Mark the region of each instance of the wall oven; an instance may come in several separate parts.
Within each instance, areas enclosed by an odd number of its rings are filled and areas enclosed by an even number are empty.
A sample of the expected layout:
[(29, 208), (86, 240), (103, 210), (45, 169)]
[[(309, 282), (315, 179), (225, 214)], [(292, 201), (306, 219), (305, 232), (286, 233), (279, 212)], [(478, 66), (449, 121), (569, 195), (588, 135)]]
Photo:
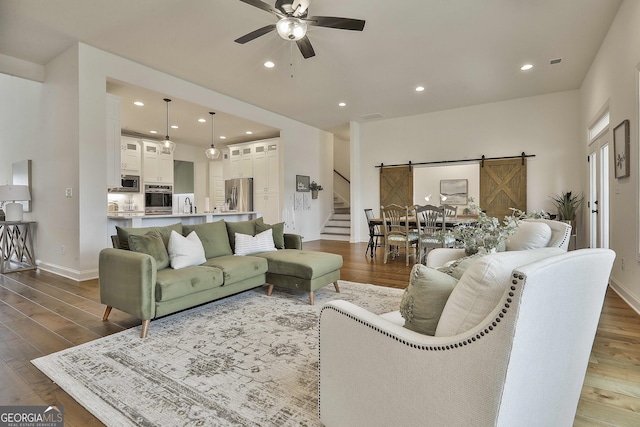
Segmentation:
[(159, 215), (163, 214), (168, 215), (172, 214), (172, 186), (164, 185), (145, 185), (145, 214), (150, 215)]

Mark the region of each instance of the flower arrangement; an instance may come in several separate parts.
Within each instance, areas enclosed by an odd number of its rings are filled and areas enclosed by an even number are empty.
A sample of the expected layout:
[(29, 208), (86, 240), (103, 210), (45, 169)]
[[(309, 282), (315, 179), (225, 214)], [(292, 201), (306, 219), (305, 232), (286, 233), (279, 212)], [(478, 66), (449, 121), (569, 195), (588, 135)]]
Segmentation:
[[(497, 218), (489, 216), (474, 204), (474, 199), (470, 197), (468, 200), (470, 209), (474, 210), (478, 212), (478, 218), (476, 223), (463, 223), (454, 227), (448, 232), (455, 238), (458, 245), (464, 248), (466, 253), (470, 255), (478, 251), (478, 247), (483, 246), (489, 253), (495, 249), (511, 235), (514, 234), (518, 226), (517, 221), (517, 217), (507, 215), (501, 223)], [(444, 240), (444, 234), (440, 237)]]

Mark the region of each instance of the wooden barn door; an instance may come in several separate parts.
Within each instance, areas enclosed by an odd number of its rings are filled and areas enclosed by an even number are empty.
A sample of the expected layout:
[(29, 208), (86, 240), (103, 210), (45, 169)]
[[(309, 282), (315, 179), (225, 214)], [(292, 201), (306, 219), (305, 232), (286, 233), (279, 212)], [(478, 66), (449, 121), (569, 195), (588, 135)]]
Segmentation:
[(386, 206), (390, 204), (396, 204), (402, 206), (413, 206), (413, 168), (410, 166), (400, 166), (398, 167), (384, 167), (380, 168), (380, 205)]
[(480, 208), (486, 211), (487, 215), (495, 217), (502, 221), (505, 216), (509, 216), (513, 213), (509, 208), (515, 208), (526, 212), (527, 204), (526, 196), (527, 194), (527, 185), (526, 158), (511, 159), (491, 160), (484, 161), (484, 166), (480, 166), (480, 197), (479, 204)]

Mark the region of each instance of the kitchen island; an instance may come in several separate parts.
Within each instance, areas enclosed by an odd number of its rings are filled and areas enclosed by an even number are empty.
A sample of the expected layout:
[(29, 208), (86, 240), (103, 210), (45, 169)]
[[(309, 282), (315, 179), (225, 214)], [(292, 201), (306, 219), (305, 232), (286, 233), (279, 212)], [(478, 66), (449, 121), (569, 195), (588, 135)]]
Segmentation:
[(223, 219), (229, 222), (234, 222), (254, 219), (259, 216), (257, 212), (246, 212), (226, 211), (224, 212), (193, 214), (150, 215), (127, 212), (109, 212), (107, 217), (108, 219), (108, 230), (110, 235), (116, 234), (115, 226), (126, 227), (133, 227), (137, 228), (141, 227), (164, 226), (181, 222), (185, 225), (192, 225), (217, 221)]

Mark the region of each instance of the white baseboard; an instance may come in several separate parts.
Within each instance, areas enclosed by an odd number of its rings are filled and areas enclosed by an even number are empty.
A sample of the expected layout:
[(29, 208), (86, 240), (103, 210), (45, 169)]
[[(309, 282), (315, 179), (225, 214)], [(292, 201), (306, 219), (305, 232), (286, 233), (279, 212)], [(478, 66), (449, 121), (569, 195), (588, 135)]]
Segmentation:
[(640, 300), (630, 292), (623, 286), (618, 283), (612, 276), (610, 279), (610, 285), (613, 290), (635, 311), (640, 315)]
[(94, 269), (82, 271), (75, 270), (65, 267), (40, 261), (38, 263), (38, 268), (44, 271), (59, 275), (66, 278), (79, 282), (98, 278), (98, 268)]

